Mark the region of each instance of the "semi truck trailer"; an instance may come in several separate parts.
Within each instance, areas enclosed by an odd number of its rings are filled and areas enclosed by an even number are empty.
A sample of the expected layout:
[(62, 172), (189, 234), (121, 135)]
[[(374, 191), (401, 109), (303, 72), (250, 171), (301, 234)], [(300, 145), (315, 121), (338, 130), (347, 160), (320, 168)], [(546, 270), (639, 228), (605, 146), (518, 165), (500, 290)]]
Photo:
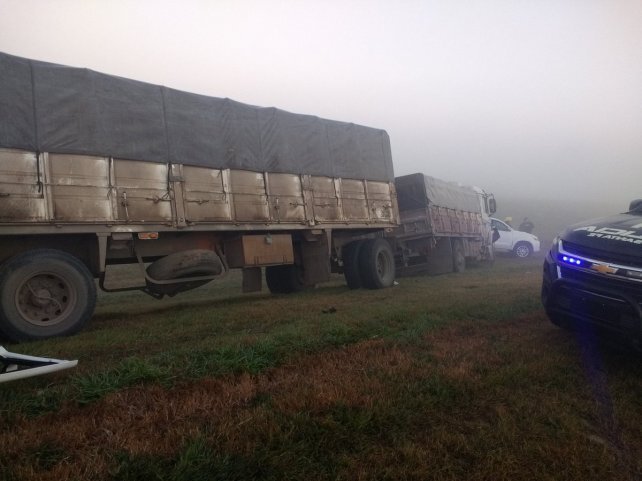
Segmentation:
[[(243, 271), (243, 291), (261, 290), (263, 271), (268, 288), (275, 293), (292, 292), (328, 280), (332, 272), (345, 273), (349, 283), (356, 272), (365, 288), (389, 287), (394, 281), (394, 263), (389, 263), (384, 234), (400, 224), (388, 134), (382, 130), (199, 95), (83, 69), (37, 61), (0, 53), (0, 286), (0, 334), (12, 342), (72, 334), (83, 328), (95, 308), (97, 286), (108, 292), (136, 289), (159, 298), (199, 286), (238, 268)], [(114, 265), (137, 264), (142, 281), (136, 286), (125, 285), (112, 273)]]

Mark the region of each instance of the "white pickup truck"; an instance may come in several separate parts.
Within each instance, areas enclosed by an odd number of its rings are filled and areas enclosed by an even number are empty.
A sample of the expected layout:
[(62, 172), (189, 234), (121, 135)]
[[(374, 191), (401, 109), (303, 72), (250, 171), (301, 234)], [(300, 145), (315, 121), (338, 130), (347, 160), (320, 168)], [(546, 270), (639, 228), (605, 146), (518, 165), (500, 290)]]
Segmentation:
[(495, 218), (491, 218), (491, 225), (494, 232), (494, 239), (499, 236), (494, 242), (493, 247), (496, 252), (511, 252), (517, 257), (522, 258), (526, 258), (540, 251), (540, 241), (535, 235), (525, 232), (515, 230), (504, 222)]

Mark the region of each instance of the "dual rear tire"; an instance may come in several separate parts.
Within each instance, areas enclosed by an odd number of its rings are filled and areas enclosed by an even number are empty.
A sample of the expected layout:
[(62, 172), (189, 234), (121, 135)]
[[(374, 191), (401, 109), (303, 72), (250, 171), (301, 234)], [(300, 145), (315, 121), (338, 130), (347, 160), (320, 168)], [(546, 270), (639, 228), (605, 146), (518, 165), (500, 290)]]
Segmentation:
[[(379, 289), (392, 286), (395, 278), (395, 271), (394, 256), (389, 243), (381, 238), (354, 241), (344, 246), (342, 254), (344, 275), (349, 289), (357, 289), (363, 287), (370, 289)], [(285, 294), (302, 291), (305, 287), (303, 272), (303, 268), (297, 264), (267, 267), (265, 272), (267, 285), (271, 293)]]
[(395, 270), (394, 255), (390, 245), (385, 239), (378, 238), (361, 241), (354, 241), (343, 247), (343, 260), (344, 274), (348, 287), (353, 290), (362, 287), (370, 289), (379, 289), (392, 286), (395, 278)]

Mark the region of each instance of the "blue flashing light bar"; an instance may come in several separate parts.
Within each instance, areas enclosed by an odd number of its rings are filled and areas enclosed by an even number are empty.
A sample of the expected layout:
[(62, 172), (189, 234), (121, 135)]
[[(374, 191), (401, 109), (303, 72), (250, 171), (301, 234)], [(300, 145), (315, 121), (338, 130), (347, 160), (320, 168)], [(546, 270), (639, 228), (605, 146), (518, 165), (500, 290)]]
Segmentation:
[(562, 257), (561, 255), (561, 260), (566, 263), (574, 265), (581, 266), (583, 265), (583, 261), (570, 256), (563, 255)]

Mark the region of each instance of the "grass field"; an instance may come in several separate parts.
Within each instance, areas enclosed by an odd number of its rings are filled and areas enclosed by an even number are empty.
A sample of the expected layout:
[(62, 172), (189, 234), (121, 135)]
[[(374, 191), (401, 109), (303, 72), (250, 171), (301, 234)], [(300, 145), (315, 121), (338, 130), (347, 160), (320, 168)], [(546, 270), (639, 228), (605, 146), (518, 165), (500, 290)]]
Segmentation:
[(240, 295), (240, 278), (235, 275), (170, 300), (156, 301), (138, 293), (104, 295), (89, 327), (76, 337), (4, 347), (17, 352), (80, 360), (76, 370), (0, 385), (0, 479), (5, 480), (386, 480), (634, 480), (642, 478), (642, 369), (639, 356), (592, 345), (580, 335), (555, 328), (547, 321), (539, 303), (541, 259), (522, 261), (501, 257), (493, 267), (470, 269), (464, 274), (399, 279), (399, 286), (381, 291), (348, 290), (340, 278), (314, 290), (290, 296)]

